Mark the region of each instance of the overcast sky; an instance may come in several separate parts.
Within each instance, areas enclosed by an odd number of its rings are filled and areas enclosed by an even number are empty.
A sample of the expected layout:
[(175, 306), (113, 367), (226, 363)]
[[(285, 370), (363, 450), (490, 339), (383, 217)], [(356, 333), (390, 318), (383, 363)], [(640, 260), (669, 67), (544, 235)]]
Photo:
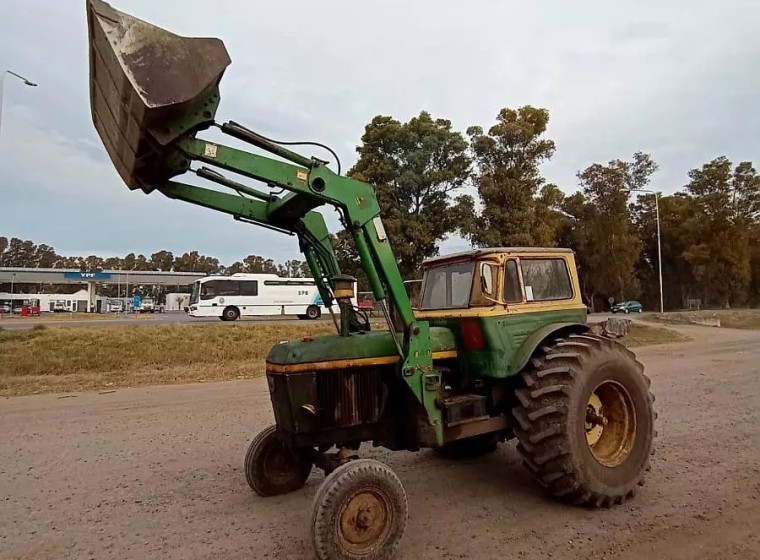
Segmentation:
[[(733, 160), (757, 160), (760, 135), (760, 12), (756, 0), (594, 2), (477, 0), (276, 1), (116, 0), (113, 6), (183, 35), (222, 37), (233, 60), (223, 80), (218, 120), (235, 120), (272, 137), (291, 140), (309, 139), (331, 144), (348, 168), (365, 124), (378, 113), (405, 120), (425, 109), (435, 117), (449, 118), (460, 131), (473, 124), (490, 127), (499, 108), (530, 104), (550, 109), (549, 137), (556, 141), (558, 152), (542, 172), (569, 193), (577, 188), (575, 172), (593, 162), (629, 157), (636, 149), (650, 152), (661, 167), (653, 186), (667, 193), (684, 186), (688, 170), (722, 154)], [(230, 217), (162, 197), (128, 191), (113, 169), (93, 127), (89, 110), (85, 0), (3, 0), (0, 69), (12, 69), (41, 85), (31, 89), (11, 77), (6, 78), (0, 146), (0, 234), (52, 244), (61, 254), (123, 255), (167, 249), (177, 253), (195, 249), (229, 263), (252, 253), (280, 260), (298, 257), (297, 243), (291, 238), (233, 221)], [(464, 248), (461, 239), (445, 242), (446, 251)]]

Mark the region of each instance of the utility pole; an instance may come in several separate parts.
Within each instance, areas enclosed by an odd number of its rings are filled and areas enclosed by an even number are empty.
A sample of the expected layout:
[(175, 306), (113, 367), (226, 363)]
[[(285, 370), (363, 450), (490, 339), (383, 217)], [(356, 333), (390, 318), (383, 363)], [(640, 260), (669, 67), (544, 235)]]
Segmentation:
[(10, 309), (11, 307), (10, 314), (13, 315), (14, 313), (14, 305), (13, 301), (14, 283), (14, 282), (16, 274), (15, 272), (11, 274), (10, 293)]

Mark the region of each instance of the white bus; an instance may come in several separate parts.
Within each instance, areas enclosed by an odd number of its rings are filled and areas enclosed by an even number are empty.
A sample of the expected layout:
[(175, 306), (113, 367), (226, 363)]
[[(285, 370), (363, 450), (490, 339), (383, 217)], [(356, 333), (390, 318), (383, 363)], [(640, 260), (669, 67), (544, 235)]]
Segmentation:
[(233, 321), (243, 316), (295, 315), (302, 319), (318, 319), (322, 314), (330, 312), (324, 305), (313, 278), (283, 278), (273, 274), (251, 274), (239, 273), (228, 276), (209, 276), (194, 282), (189, 304), (188, 315), (195, 317), (217, 317), (225, 321)]

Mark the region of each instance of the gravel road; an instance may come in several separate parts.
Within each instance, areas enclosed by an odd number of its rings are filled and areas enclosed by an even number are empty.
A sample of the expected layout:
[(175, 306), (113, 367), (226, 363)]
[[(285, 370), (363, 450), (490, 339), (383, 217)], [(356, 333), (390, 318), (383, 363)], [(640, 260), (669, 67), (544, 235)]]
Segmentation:
[[(0, 400), (0, 559), (119, 558), (217, 559), (312, 558), (307, 532), (311, 500), (324, 476), (315, 471), (304, 489), (289, 495), (264, 500), (248, 489), (241, 468), (248, 438), (272, 421), (265, 381), (252, 381), (131, 389), (111, 393), (20, 397)], [(648, 483), (629, 503), (609, 510), (578, 509), (549, 502), (520, 466), (513, 443), (503, 444), (498, 452), (485, 458), (457, 462), (441, 459), (431, 452), (393, 454), (368, 448), (362, 454), (387, 462), (398, 474), (409, 494), (410, 518), (398, 557), (414, 559), (591, 558), (595, 559), (760, 559), (760, 332), (684, 327), (679, 329), (695, 339), (691, 343), (638, 349), (652, 379), (659, 414), (657, 449)]]

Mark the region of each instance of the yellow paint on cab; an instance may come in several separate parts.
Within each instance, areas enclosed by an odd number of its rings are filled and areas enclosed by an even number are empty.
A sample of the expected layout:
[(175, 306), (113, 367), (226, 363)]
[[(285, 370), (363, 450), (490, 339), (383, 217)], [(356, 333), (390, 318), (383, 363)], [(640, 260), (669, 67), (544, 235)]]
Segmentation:
[[(419, 320), (425, 320), (506, 316), (517, 314), (548, 312), (552, 311), (581, 310), (585, 309), (579, 290), (579, 284), (577, 270), (573, 253), (567, 250), (549, 251), (545, 249), (540, 251), (522, 250), (518, 251), (496, 250), (492, 253), (484, 252), (474, 257), (454, 257), (449, 261), (445, 259), (436, 262), (436, 266), (470, 260), (475, 260), (479, 262), (492, 262), (498, 265), (501, 272), (498, 277), (496, 294), (504, 294), (504, 281), (503, 264), (510, 259), (551, 258), (561, 259), (565, 261), (570, 278), (573, 293), (571, 298), (559, 300), (541, 301), (523, 301), (518, 303), (494, 304), (490, 306), (472, 306), (460, 309), (428, 310), (415, 310), (415, 317)], [(521, 294), (525, 292), (521, 272), (520, 274)]]

